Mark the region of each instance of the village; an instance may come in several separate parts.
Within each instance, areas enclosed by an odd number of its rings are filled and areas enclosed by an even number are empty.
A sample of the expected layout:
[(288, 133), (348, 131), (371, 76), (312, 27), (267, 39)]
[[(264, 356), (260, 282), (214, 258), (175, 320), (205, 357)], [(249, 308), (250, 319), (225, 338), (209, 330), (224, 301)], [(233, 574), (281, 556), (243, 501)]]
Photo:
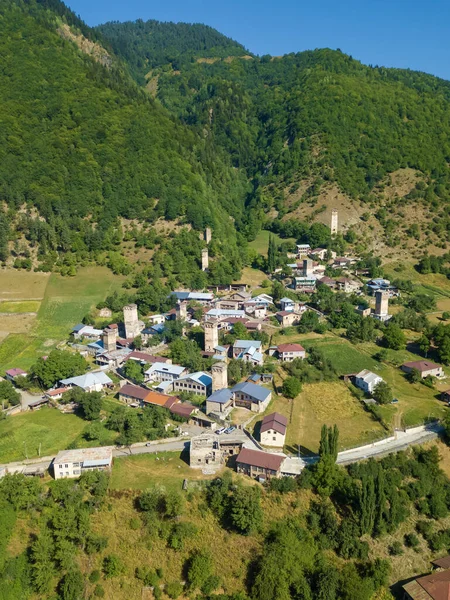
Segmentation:
[[(308, 362), (308, 352), (301, 343), (301, 335), (284, 343), (270, 343), (276, 333), (292, 331), (312, 317), (322, 328), (328, 317), (307, 299), (325, 287), (341, 298), (350, 297), (358, 299), (354, 311), (358, 318), (372, 320), (384, 325), (391, 320), (390, 300), (400, 298), (400, 292), (389, 280), (379, 277), (370, 278), (367, 271), (358, 267), (358, 256), (339, 257), (326, 248), (312, 248), (307, 244), (296, 244), (296, 254), (288, 254), (286, 258), (291, 275), (283, 278), (274, 273), (273, 280), (284, 286), (285, 295), (277, 299), (259, 288), (255, 290), (245, 284), (211, 287), (207, 291), (177, 290), (171, 294), (172, 309), (162, 314), (140, 315), (135, 303), (124, 305), (121, 320), (99, 328), (81, 323), (73, 326), (65, 348), (86, 358), (90, 366), (86, 373), (59, 379), (39, 397), (27, 403), (25, 410), (35, 411), (46, 405), (65, 411), (76, 410), (76, 406), (63, 400), (75, 388), (85, 393), (97, 392), (113, 395), (129, 410), (141, 410), (147, 407), (160, 407), (166, 410), (174, 432), (189, 439), (189, 464), (194, 469), (202, 469), (206, 475), (226, 465), (262, 482), (272, 477), (297, 476), (313, 455), (301, 457), (300, 447), (287, 446), (286, 436), (290, 423), (290, 416), (270, 409), (275, 400), (287, 391), (275, 381), (278, 372)], [(76, 477), (85, 469), (112, 468), (113, 447), (62, 450), (53, 461), (51, 472), (55, 478)], [(376, 410), (377, 404), (398, 403), (380, 373), (365, 368), (340, 374), (340, 378), (357, 396), (365, 410)], [(185, 364), (176, 364), (170, 357), (166, 336), (175, 326), (181, 339), (187, 339), (192, 332), (201, 333), (201, 356), (210, 366), (209, 370), (193, 371)], [(412, 380), (428, 382), (445, 381), (445, 372), (441, 365), (418, 356), (416, 360), (405, 361), (397, 368)], [(13, 384), (29, 375), (23, 369), (13, 368), (6, 371), (5, 378)], [(338, 211), (332, 211), (331, 232), (338, 233)], [(209, 265), (208, 246), (202, 252), (202, 269), (206, 271)], [(298, 403), (297, 392), (287, 394), (290, 410)], [(443, 389), (439, 392), (443, 406), (449, 402), (450, 390)], [(101, 308), (98, 316), (104, 320), (113, 315), (109, 308)], [(236, 370), (236, 364), (242, 364), (230, 384), (229, 368)], [(345, 273), (345, 277), (328, 277), (325, 272)], [(211, 229), (205, 231), (205, 244), (211, 243)], [(11, 414), (22, 409), (16, 405), (10, 410)], [(387, 431), (380, 439), (389, 437)]]

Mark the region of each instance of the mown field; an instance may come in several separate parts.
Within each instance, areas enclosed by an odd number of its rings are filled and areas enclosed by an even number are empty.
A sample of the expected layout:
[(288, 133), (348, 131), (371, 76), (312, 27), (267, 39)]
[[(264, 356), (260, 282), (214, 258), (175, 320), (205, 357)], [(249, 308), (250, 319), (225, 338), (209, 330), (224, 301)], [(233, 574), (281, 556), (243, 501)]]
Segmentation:
[[(63, 414), (57, 409), (44, 407), (35, 412), (27, 412), (8, 417), (0, 422), (0, 464), (38, 457), (40, 448), (40, 456), (50, 456), (74, 444), (78, 447), (94, 447), (99, 445), (99, 440), (90, 441), (84, 440), (83, 433), (89, 422), (74, 414)], [(114, 444), (117, 433), (103, 427), (102, 438), (102, 445)], [(118, 402), (111, 400), (104, 403), (105, 414), (109, 413)]]
[[(309, 384), (305, 384), (299, 396), (291, 401), (275, 394), (266, 414), (275, 410), (286, 416), (289, 420), (286, 444), (286, 450), (296, 453), (300, 444), (302, 452), (317, 452), (320, 439), (320, 431), (323, 424), (331, 425), (337, 424), (340, 430), (340, 450), (371, 442), (387, 435), (395, 427), (418, 425), (431, 418), (441, 418), (446, 414), (447, 408), (439, 398), (439, 391), (450, 387), (448, 377), (437, 384), (436, 389), (431, 389), (420, 383), (410, 384), (398, 366), (409, 360), (417, 360), (418, 356), (407, 350), (400, 351), (388, 350), (386, 359), (382, 364), (372, 357), (381, 349), (374, 342), (354, 345), (344, 338), (328, 332), (324, 335), (312, 334), (302, 335), (289, 330), (288, 335), (275, 334), (272, 343), (297, 342), (307, 347), (318, 347), (331, 362), (339, 375), (355, 373), (363, 369), (368, 369), (378, 374), (392, 387), (397, 403), (380, 407), (382, 417), (387, 429), (383, 427), (351, 392), (349, 388), (342, 380)], [(286, 375), (285, 371), (280, 367), (275, 378), (276, 385), (280, 387)], [(262, 419), (262, 414), (253, 421), (252, 426)]]
[(260, 255), (267, 256), (268, 247), (269, 239), (270, 235), (273, 235), (277, 243), (288, 242), (294, 243), (297, 241), (293, 238), (280, 238), (277, 234), (271, 233), (267, 230), (263, 230), (258, 233), (255, 239), (249, 243), (249, 247), (255, 250)]
[[(103, 267), (89, 267), (80, 270), (76, 276), (71, 278), (53, 274), (49, 275), (29, 272), (1, 271), (0, 280), (4, 287), (0, 292), (0, 312), (9, 313), (0, 316), (0, 341), (0, 372), (12, 367), (28, 368), (35, 362), (36, 358), (45, 354), (59, 343), (67, 338), (71, 328), (82, 319), (84, 315), (110, 292), (121, 286), (123, 278), (113, 275), (111, 271)], [(37, 313), (30, 316), (30, 312)]]

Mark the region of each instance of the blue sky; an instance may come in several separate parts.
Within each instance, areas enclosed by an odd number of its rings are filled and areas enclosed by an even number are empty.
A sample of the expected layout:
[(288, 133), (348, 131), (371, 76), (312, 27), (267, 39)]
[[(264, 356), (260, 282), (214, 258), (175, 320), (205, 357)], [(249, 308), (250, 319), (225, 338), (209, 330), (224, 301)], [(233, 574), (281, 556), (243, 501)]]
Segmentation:
[(254, 53), (276, 55), (323, 47), (338, 48), (367, 64), (422, 70), (450, 80), (450, 2), (446, 0), (231, 0), (224, 2), (196, 0), (66, 0), (67, 4), (91, 26), (110, 20), (154, 19), (168, 21), (202, 22), (237, 40)]

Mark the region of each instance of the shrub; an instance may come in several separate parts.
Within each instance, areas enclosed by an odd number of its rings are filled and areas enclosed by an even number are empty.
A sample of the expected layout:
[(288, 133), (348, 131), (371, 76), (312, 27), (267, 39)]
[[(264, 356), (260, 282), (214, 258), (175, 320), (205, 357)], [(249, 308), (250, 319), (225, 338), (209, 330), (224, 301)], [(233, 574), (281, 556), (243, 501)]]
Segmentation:
[(134, 517), (132, 518), (131, 518), (129, 523), (130, 529), (135, 530), (136, 530), (140, 529), (141, 525), (141, 523), (139, 519), (135, 517)]
[(115, 577), (121, 575), (124, 571), (124, 566), (122, 562), (118, 556), (112, 554), (105, 557), (103, 563), (103, 568), (104, 574), (106, 578), (110, 578)]
[(105, 593), (104, 588), (100, 585), (96, 585), (96, 586), (93, 593), (96, 598), (101, 598), (105, 597)]
[(177, 582), (171, 582), (166, 585), (165, 590), (167, 596), (172, 600), (176, 600), (182, 595), (183, 591), (183, 586), (181, 583)]
[(406, 534), (404, 538), (405, 544), (407, 547), (416, 548), (419, 546), (419, 539), (416, 534), (412, 533), (408, 533), (410, 534)]
[(89, 577), (89, 581), (92, 583), (96, 583), (100, 580), (101, 576), (101, 574), (99, 570), (96, 570), (92, 571)]
[(403, 555), (403, 547), (400, 541), (394, 541), (390, 547), (389, 548), (389, 554), (393, 556)]

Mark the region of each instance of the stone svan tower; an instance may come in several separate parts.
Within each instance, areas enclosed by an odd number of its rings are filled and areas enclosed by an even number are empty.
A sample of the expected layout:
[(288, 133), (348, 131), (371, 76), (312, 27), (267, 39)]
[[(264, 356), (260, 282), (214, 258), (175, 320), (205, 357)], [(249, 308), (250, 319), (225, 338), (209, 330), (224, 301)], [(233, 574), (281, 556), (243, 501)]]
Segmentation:
[(116, 350), (117, 334), (117, 329), (112, 329), (108, 327), (103, 330), (102, 337), (103, 347), (106, 352), (111, 352)]
[(213, 321), (206, 321), (204, 324), (204, 341), (205, 339), (204, 347), (205, 352), (213, 352), (215, 347), (218, 346), (218, 326), (217, 322)]
[(379, 290), (375, 292), (375, 307), (374, 316), (381, 320), (386, 320), (389, 314), (388, 312), (389, 298), (389, 292)]
[(338, 233), (338, 210), (335, 208), (336, 209), (332, 209), (331, 222), (331, 234), (334, 235)]
[(221, 361), (212, 365), (211, 369), (212, 375), (212, 392), (222, 389), (228, 388), (228, 383), (227, 366), (226, 362)]
[(211, 242), (212, 236), (211, 228), (209, 227), (208, 226), (205, 230), (204, 235), (204, 241), (208, 244)]
[(207, 247), (202, 250), (202, 270), (205, 271), (208, 269), (209, 265), (209, 255)]
[(140, 326), (138, 316), (138, 310), (136, 304), (131, 304), (124, 306), (123, 311), (124, 321), (125, 335), (126, 339), (133, 339), (140, 335)]
[(176, 310), (176, 320), (179, 321), (186, 321), (187, 319), (187, 302), (181, 301), (177, 303)]

